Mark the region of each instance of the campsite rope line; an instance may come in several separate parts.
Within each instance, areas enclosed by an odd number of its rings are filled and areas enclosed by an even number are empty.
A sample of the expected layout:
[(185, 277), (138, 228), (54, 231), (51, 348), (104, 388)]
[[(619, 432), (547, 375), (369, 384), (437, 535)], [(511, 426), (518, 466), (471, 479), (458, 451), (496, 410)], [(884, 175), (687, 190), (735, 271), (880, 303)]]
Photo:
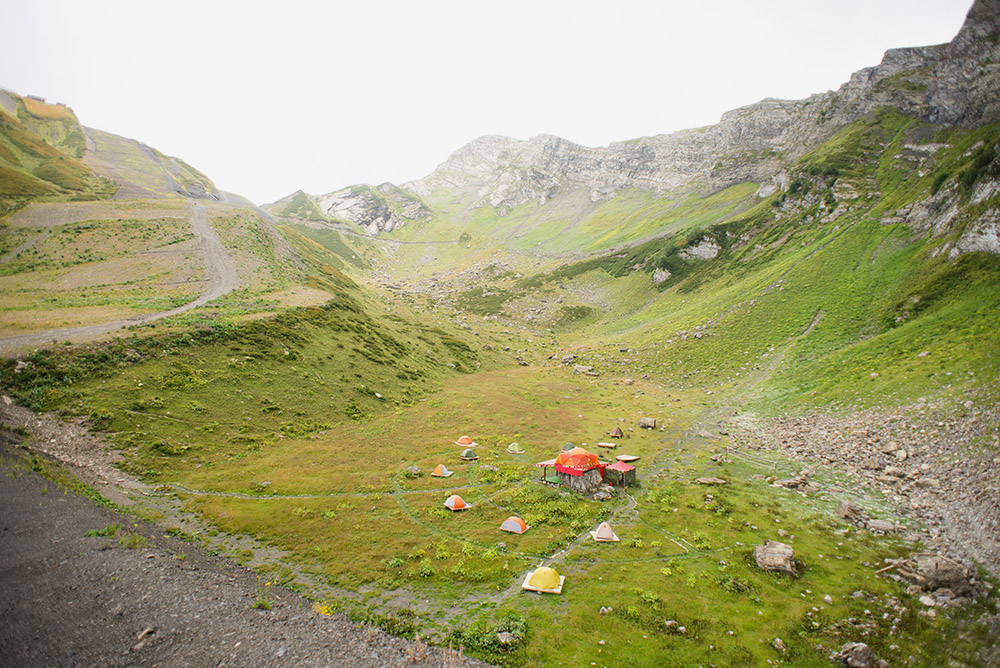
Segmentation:
[[(397, 502), (408, 516), (416, 523), (432, 533), (445, 536), (461, 543), (474, 545), (483, 549), (491, 549), (497, 547), (494, 545), (488, 545), (484, 543), (446, 531), (432, 525), (417, 517), (405, 502), (405, 494), (401, 493), (397, 494), (390, 494)], [(534, 559), (545, 559), (545, 556), (533, 553), (507, 550), (504, 554), (515, 556), (527, 557)], [(399, 487), (395, 475), (391, 481), (396, 489), (402, 491)], [(435, 492), (439, 493), (443, 490), (434, 490)]]
[[(442, 493), (440, 489), (418, 490), (407, 490), (397, 487), (396, 491), (366, 492), (332, 492), (320, 494), (288, 494), (258, 495), (240, 492), (231, 492), (191, 489), (179, 483), (172, 482), (162, 485), (189, 494), (204, 496), (214, 496), (252, 500), (310, 499), (351, 497), (360, 498), (374, 496), (394, 496), (414, 494), (433, 494)], [(472, 484), (457, 486), (448, 489), (467, 489), (477, 486)], [(167, 492), (159, 492), (158, 495), (165, 495)]]

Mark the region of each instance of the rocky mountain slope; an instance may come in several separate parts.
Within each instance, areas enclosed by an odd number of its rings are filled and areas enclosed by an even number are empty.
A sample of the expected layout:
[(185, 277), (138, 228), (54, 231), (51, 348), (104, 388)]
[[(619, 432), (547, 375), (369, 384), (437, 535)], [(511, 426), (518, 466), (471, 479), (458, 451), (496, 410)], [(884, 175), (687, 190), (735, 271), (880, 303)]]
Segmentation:
[(357, 185), (313, 198), (301, 190), (264, 207), (267, 211), (278, 216), (317, 221), (345, 220), (363, 227), (368, 234), (393, 231), (400, 228), (408, 221), (424, 219), (430, 216), (430, 212), (420, 199), (409, 192), (389, 183), (384, 183), (379, 186)]
[(554, 136), (540, 135), (526, 141), (496, 136), (481, 137), (455, 152), (429, 176), (404, 186), (420, 196), (439, 188), (478, 188), (478, 204), (506, 210), (532, 200), (542, 204), (561, 190), (583, 188), (590, 191), (592, 201), (599, 201), (629, 187), (661, 194), (687, 188), (713, 191), (746, 181), (763, 182), (828, 139), (851, 122), (876, 109), (888, 107), (938, 125), (981, 125), (1000, 119), (1000, 3), (990, 0), (974, 4), (962, 29), (949, 45), (889, 49), (879, 65), (858, 71), (836, 91), (817, 94), (803, 100), (768, 99), (725, 113), (717, 125), (615, 143), (603, 148), (587, 148)]
[[(584, 190), (592, 203), (603, 202), (630, 188), (661, 196), (681, 192), (712, 193), (739, 183), (788, 182), (781, 175), (786, 168), (865, 114), (888, 107), (938, 126), (957, 125), (976, 127), (1000, 119), (1000, 2), (984, 0), (974, 4), (961, 31), (949, 44), (889, 49), (879, 65), (860, 70), (836, 91), (823, 92), (802, 100), (768, 99), (725, 113), (716, 125), (614, 143), (607, 147), (589, 148), (552, 135), (539, 135), (526, 140), (484, 135), (458, 150), (428, 176), (402, 186), (418, 199), (440, 190), (475, 192), (474, 206), (491, 206), (500, 216), (525, 203), (545, 204), (561, 193)], [(427, 214), (406, 215), (387, 206), (366, 186), (345, 189), (321, 198), (323, 212), (358, 223), (372, 233), (397, 229), (406, 222)], [(423, 203), (413, 198), (414, 212)]]

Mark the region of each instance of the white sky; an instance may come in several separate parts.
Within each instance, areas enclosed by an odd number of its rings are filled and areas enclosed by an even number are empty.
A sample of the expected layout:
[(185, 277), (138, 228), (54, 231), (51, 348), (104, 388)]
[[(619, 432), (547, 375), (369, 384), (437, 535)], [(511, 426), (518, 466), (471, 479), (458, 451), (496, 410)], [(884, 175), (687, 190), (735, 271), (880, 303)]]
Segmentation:
[(727, 110), (768, 97), (795, 99), (838, 87), (857, 69), (878, 63), (887, 48), (948, 42), (959, 29), (972, 0), (551, 0), (484, 2), (473, 0), (301, 1), (1, 0), (0, 87), (69, 104), (85, 125), (143, 141), (204, 171), (220, 187), (265, 204), (301, 188), (316, 195), (357, 183), (403, 182), (424, 176), (456, 149), (480, 135), (497, 134), (526, 138), (544, 132), (588, 146), (712, 124)]

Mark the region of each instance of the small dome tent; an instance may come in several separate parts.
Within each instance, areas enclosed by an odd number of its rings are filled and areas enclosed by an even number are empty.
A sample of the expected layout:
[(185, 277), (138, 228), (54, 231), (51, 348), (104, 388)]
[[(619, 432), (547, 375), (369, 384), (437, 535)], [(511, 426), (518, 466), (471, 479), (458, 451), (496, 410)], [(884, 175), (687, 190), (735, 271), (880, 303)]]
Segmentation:
[(607, 522), (602, 522), (597, 528), (596, 530), (589, 532), (594, 540), (600, 542), (617, 542), (621, 540), (619, 538), (611, 528)]
[(449, 510), (456, 511), (468, 510), (471, 506), (467, 505), (465, 501), (458, 495), (452, 495), (446, 500), (444, 504)]
[(474, 461), (478, 460), (478, 457), (473, 449), (469, 448), (464, 449), (460, 455), (460, 459), (468, 461)]
[(502, 531), (505, 531), (518, 534), (522, 534), (530, 528), (525, 524), (524, 520), (518, 517), (511, 516), (504, 521), (500, 527)]
[(555, 569), (548, 567), (540, 567), (526, 577), (522, 585), (522, 589), (543, 593), (551, 593), (560, 594), (565, 580), (565, 576), (561, 576)]
[(477, 445), (469, 436), (464, 435), (454, 442), (456, 445), (473, 447)]
[(438, 464), (431, 474), (434, 477), (450, 477), (455, 472), (448, 470), (446, 466), (442, 464)]

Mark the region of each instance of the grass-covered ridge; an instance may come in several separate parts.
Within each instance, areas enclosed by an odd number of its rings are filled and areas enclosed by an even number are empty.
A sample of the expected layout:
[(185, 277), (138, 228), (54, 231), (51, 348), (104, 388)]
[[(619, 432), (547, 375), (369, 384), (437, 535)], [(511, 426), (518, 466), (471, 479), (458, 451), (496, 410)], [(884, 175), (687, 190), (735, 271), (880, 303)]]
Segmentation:
[[(899, 402), (981, 374), (985, 379), (997, 371), (995, 318), (1000, 309), (995, 286), (1000, 275), (995, 256), (974, 252), (950, 260), (947, 252), (979, 212), (998, 205), (996, 197), (970, 205), (970, 190), (997, 170), (995, 146), (1000, 137), (996, 125), (949, 136), (951, 144), (923, 153), (903, 146), (935, 139), (925, 126), (895, 112), (884, 111), (861, 119), (799, 162), (785, 189), (717, 224), (659, 238), (511, 281), (500, 289), (487, 284), (477, 302), (520, 299), (528, 306), (560, 296), (561, 308), (588, 307), (600, 316), (586, 319), (572, 338), (588, 348), (596, 338), (612, 339), (606, 348), (593, 350), (599, 363), (616, 365), (614, 350), (624, 344), (637, 349), (627, 367), (681, 384), (729, 384), (783, 359), (761, 386), (772, 412), (784, 404), (848, 406), (857, 400)], [(907, 213), (930, 197), (942, 174), (948, 176), (936, 197), (957, 202), (960, 212), (948, 227), (930, 234)], [(707, 260), (691, 254), (700, 245), (715, 249)], [(550, 309), (549, 323), (558, 322), (559, 309)], [(526, 293), (540, 296), (530, 305)]]
[(100, 177), (81, 162), (85, 147), (84, 132), (72, 110), (60, 105), (51, 105), (28, 98), (14, 97), (17, 113), (0, 113), (0, 217), (38, 198), (86, 200), (109, 198), (115, 191), (114, 185), (108, 180)]

